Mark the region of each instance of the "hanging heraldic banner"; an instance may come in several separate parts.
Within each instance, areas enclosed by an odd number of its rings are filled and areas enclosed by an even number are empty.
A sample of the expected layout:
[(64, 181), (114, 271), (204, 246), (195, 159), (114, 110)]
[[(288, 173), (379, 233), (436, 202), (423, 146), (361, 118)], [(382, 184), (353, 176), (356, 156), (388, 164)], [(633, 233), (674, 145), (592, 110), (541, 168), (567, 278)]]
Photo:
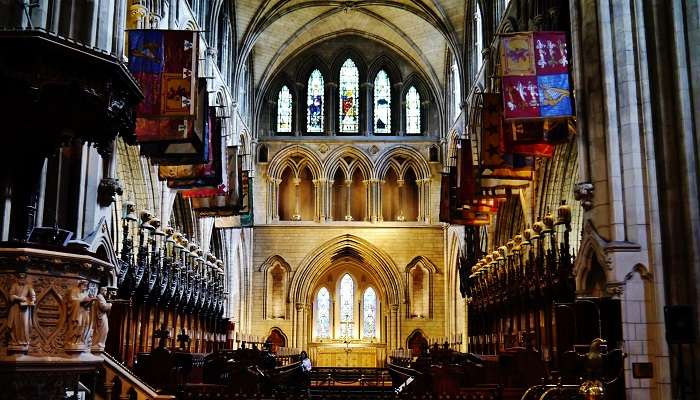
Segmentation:
[(569, 62), (565, 32), (524, 32), (501, 36), (502, 93), (505, 119), (553, 118), (565, 118), (573, 115), (569, 75)]
[(167, 30), (129, 30), (129, 68), (141, 87), (145, 97), (137, 110), (136, 133), (138, 142), (166, 142), (173, 143), (190, 141), (194, 133), (194, 125), (196, 109), (197, 83), (198, 32)]

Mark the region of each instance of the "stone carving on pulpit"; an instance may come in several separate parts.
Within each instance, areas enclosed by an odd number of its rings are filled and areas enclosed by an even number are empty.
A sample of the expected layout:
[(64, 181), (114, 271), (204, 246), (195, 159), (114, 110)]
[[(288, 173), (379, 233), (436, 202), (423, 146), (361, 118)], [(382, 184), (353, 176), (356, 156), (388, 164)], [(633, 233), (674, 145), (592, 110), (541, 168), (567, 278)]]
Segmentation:
[(105, 344), (109, 330), (108, 321), (108, 314), (111, 310), (112, 306), (111, 302), (107, 301), (107, 288), (102, 286), (94, 300), (93, 309), (93, 317), (94, 325), (93, 329), (92, 346), (91, 350), (94, 352), (103, 352), (105, 348)]
[(36, 295), (34, 290), (24, 273), (19, 273), (9, 292), (10, 305), (8, 316), (9, 339), (8, 348), (9, 352), (24, 353), (28, 351), (31, 334), (31, 328), (32, 312), (34, 308), (36, 300)]
[(78, 284), (70, 289), (68, 293), (67, 304), (67, 316), (68, 320), (64, 339), (65, 343), (64, 347), (67, 352), (81, 352), (86, 351), (89, 347), (92, 331), (92, 319), (91, 313), (92, 303), (95, 298), (90, 296), (88, 292), (88, 284), (87, 280), (81, 279)]

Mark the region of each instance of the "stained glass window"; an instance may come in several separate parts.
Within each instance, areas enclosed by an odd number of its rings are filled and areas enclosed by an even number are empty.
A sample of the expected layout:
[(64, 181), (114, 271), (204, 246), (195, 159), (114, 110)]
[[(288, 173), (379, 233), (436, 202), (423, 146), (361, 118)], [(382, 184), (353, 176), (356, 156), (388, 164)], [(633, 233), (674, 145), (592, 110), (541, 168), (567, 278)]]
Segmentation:
[(420, 125), (421, 117), (421, 103), (420, 96), (416, 88), (412, 86), (408, 91), (405, 98), (406, 110), (406, 134), (420, 134), (421, 124)]
[(359, 107), (359, 73), (355, 64), (351, 59), (347, 59), (342, 66), (340, 70), (339, 83), (339, 131), (342, 133), (358, 133), (359, 123), (358, 111)]
[(324, 287), (322, 287), (317, 294), (316, 303), (316, 312), (317, 316), (316, 321), (316, 334), (317, 338), (330, 338), (330, 292)]
[(311, 74), (308, 81), (307, 96), (307, 132), (316, 133), (322, 132), (324, 123), (323, 109), (324, 97), (324, 80), (320, 71), (316, 68)]
[(229, 15), (229, 2), (224, 2), (219, 13), (219, 19), (217, 28), (218, 32), (217, 51), (218, 57), (217, 61), (219, 69), (222, 75), (228, 79), (229, 77), (230, 48), (231, 26)]
[(363, 338), (376, 338), (376, 323), (377, 303), (376, 294), (373, 288), (370, 287), (365, 290), (363, 297)]
[(340, 281), (340, 316), (341, 338), (349, 338), (353, 337), (354, 307), (353, 308), (354, 298), (354, 283), (352, 278), (349, 274), (345, 274)]
[(474, 17), (474, 30), (475, 28), (474, 37), (474, 49), (476, 57), (476, 71), (478, 72), (482, 65), (483, 61), (482, 50), (483, 52), (483, 38), (482, 19), (480, 7), (477, 1)]
[(455, 118), (459, 116), (461, 112), (461, 83), (458, 68), (456, 63), (452, 65), (453, 88), (453, 95)]
[(385, 134), (391, 132), (391, 84), (388, 74), (382, 69), (377, 75), (374, 82), (374, 133)]
[(277, 101), (277, 132), (286, 133), (291, 133), (292, 129), (292, 96), (287, 86), (285, 85), (280, 90)]

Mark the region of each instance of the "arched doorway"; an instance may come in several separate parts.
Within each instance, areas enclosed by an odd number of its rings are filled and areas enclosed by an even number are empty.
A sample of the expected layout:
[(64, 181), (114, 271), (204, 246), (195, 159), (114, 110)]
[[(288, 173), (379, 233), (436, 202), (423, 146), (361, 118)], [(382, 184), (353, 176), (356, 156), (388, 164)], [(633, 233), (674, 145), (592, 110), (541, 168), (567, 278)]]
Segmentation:
[(279, 348), (287, 346), (287, 341), (286, 337), (281, 330), (277, 328), (273, 328), (268, 336), (266, 341), (272, 344), (271, 351), (275, 353), (277, 352)]
[(408, 349), (411, 349), (411, 357), (416, 357), (420, 355), (424, 348), (428, 348), (428, 342), (421, 331), (417, 330), (411, 333), (408, 338), (407, 343)]

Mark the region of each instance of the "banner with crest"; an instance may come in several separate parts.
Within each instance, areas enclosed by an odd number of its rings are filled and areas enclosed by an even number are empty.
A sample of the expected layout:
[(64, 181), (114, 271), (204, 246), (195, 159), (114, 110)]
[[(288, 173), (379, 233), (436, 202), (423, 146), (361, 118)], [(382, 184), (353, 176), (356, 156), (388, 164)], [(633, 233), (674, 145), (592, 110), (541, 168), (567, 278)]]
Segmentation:
[(137, 110), (136, 133), (137, 139), (140, 143), (157, 142), (189, 142), (194, 134), (194, 126), (196, 111), (198, 50), (199, 33), (191, 31), (163, 30), (148, 30), (141, 29), (128, 31), (129, 49), (128, 47), (129, 69), (139, 83), (145, 97)]
[(564, 118), (573, 116), (573, 107), (569, 77), (569, 61), (566, 36), (565, 32), (522, 32), (501, 36), (500, 54), (504, 116), (505, 120), (539, 118)]

